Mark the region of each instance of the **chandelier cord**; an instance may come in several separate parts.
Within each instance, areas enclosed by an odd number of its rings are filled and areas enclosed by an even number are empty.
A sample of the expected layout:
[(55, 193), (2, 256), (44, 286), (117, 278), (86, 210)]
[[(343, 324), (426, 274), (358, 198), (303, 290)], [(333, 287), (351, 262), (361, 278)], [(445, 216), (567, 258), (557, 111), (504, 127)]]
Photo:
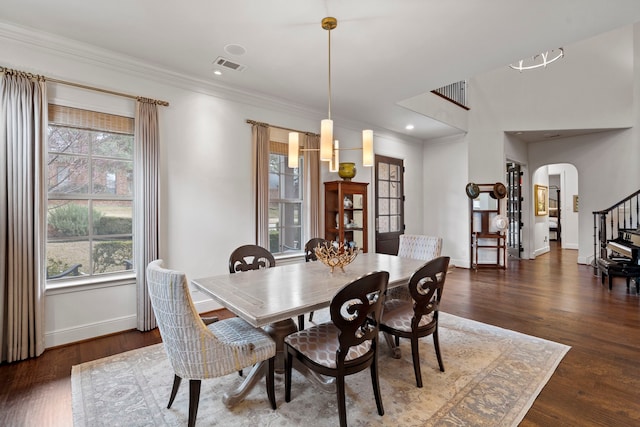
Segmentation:
[(331, 30), (329, 27), (328, 32), (328, 117), (326, 118), (331, 119)]

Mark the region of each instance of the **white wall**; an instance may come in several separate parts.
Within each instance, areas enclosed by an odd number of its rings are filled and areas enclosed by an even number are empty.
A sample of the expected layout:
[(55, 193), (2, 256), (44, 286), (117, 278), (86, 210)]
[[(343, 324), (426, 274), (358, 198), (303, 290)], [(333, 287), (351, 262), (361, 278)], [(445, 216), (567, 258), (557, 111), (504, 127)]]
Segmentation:
[[(170, 267), (185, 271), (189, 278), (226, 273), (229, 253), (239, 245), (254, 242), (254, 197), (251, 144), (251, 126), (244, 121), (250, 119), (288, 128), (317, 132), (326, 112), (314, 112), (278, 101), (237, 93), (205, 81), (195, 81), (90, 47), (23, 33), (15, 37), (8, 35), (5, 27), (0, 27), (0, 48), (4, 66), (97, 87), (168, 101), (170, 107), (160, 107), (161, 174), (160, 255)], [(48, 291), (46, 297), (46, 347), (53, 346), (135, 327), (135, 285), (129, 280), (104, 286)], [(375, 149), (377, 153), (404, 159), (407, 205), (407, 227), (413, 232), (422, 233), (423, 217), (423, 188), (422, 145), (411, 139), (387, 133), (377, 132), (374, 127)], [(335, 132), (344, 148), (359, 146), (364, 125), (343, 121), (334, 116)], [(371, 182), (371, 169), (362, 169), (358, 151), (347, 151), (342, 157), (347, 161), (352, 155), (358, 166), (357, 181)], [(200, 311), (219, 307), (199, 292), (193, 296)], [(323, 163), (323, 180), (338, 180), (337, 174), (330, 174)], [(86, 102), (85, 107), (110, 110), (99, 103)], [(373, 224), (372, 198), (369, 198), (369, 223)], [(59, 96), (65, 89), (55, 85), (52, 95)], [(131, 106), (131, 100), (119, 101)], [(369, 237), (373, 243), (373, 226)]]
[(425, 234), (443, 237), (442, 255), (451, 257), (451, 263), (461, 267), (469, 268), (469, 250), (465, 242), (469, 242), (469, 200), (466, 195), (465, 188), (468, 181), (467, 167), (468, 149), (464, 136), (452, 136), (432, 140), (425, 146), (423, 158), (424, 166), (424, 220), (423, 228)]
[[(579, 234), (579, 263), (589, 263), (593, 254), (593, 220), (591, 212), (611, 205), (637, 190), (640, 182), (640, 169), (636, 166), (640, 153), (640, 144), (637, 131), (639, 120), (637, 106), (640, 72), (636, 66), (640, 39), (637, 25), (613, 31), (594, 38), (565, 47), (565, 58), (543, 69), (519, 73), (506, 66), (470, 79), (469, 96), (471, 103), (469, 132), (466, 137), (469, 147), (469, 182), (488, 182), (504, 179), (504, 164), (507, 157), (515, 157), (531, 171), (548, 164), (567, 163), (576, 165), (580, 191)], [(605, 132), (528, 144), (526, 158), (522, 156), (522, 147), (504, 136), (503, 131), (560, 130), (566, 129), (613, 129)], [(525, 225), (533, 228), (526, 235), (525, 251), (534, 256), (544, 247), (534, 231), (540, 222), (532, 215)], [(524, 188), (532, 189), (536, 177), (524, 181)], [(531, 204), (533, 193), (524, 197)]]

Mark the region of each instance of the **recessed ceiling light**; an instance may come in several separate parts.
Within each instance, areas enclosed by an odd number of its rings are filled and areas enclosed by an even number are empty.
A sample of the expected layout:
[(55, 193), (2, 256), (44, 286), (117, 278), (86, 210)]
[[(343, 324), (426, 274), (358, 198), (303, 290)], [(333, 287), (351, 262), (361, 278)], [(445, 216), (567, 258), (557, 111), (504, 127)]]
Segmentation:
[(237, 44), (229, 44), (224, 47), (225, 52), (232, 55), (239, 56), (243, 55), (246, 53), (246, 49), (242, 46)]
[(214, 74), (218, 76), (222, 75), (223, 74), (222, 71), (216, 69), (216, 70), (213, 71)]
[(412, 130), (414, 129), (414, 125), (410, 124), (409, 124), (405, 126), (405, 129), (408, 130)]

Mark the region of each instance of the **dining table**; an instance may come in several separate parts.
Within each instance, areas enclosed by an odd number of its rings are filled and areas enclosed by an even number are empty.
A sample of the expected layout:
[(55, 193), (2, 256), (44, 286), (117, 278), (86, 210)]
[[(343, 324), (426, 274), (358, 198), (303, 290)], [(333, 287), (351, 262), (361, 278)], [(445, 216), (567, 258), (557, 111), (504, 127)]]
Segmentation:
[[(237, 273), (216, 275), (192, 280), (192, 284), (198, 289), (212, 298), (233, 313), (255, 327), (263, 327), (272, 337), (276, 343), (276, 371), (282, 373), (284, 362), (284, 340), (286, 336), (298, 330), (293, 319), (300, 315), (328, 307), (334, 295), (344, 286), (357, 278), (374, 271), (389, 271), (389, 281), (388, 288), (405, 285), (414, 271), (423, 265), (426, 261), (375, 253), (360, 253), (353, 261), (342, 269), (338, 268), (331, 269), (320, 261), (310, 262), (299, 262), (268, 268)], [(240, 402), (266, 373), (266, 362), (256, 364), (238, 387), (224, 393), (222, 400), (227, 407), (231, 407)], [(308, 378), (327, 390), (335, 389), (335, 385), (300, 365), (295, 368)]]

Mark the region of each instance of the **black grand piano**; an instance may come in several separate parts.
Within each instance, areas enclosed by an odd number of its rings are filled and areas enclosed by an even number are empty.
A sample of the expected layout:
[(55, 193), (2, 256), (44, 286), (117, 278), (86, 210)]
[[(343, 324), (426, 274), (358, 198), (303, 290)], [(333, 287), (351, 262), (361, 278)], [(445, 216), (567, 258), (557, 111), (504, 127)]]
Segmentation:
[(607, 256), (598, 259), (598, 267), (601, 273), (601, 280), (603, 285), (605, 280), (605, 275), (609, 277), (609, 289), (612, 290), (612, 278), (616, 276), (626, 277), (627, 289), (629, 289), (631, 279), (635, 279), (636, 293), (640, 293), (640, 229), (636, 230), (619, 230), (618, 238), (608, 241), (606, 245), (607, 252)]

